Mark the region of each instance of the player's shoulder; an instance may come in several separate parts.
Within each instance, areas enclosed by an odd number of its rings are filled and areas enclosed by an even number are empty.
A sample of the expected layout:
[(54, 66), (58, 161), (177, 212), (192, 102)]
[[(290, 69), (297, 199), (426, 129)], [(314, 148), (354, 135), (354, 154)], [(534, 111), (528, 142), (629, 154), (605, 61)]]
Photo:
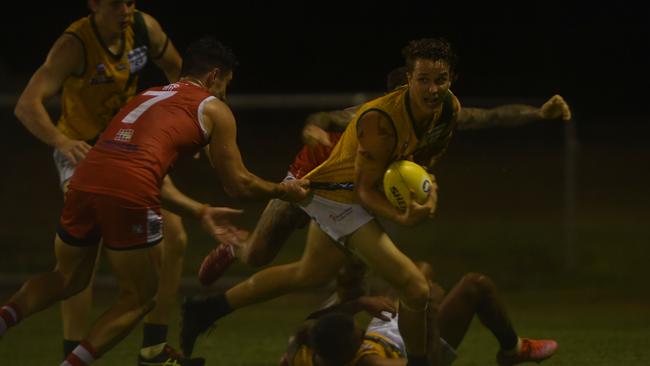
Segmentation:
[(363, 112), (356, 122), (357, 126), (357, 133), (364, 130), (373, 131), (380, 135), (395, 135), (395, 130), (391, 118), (384, 112), (380, 110), (376, 109), (370, 109)]
[(158, 20), (151, 15), (147, 13), (140, 10), (136, 11), (141, 15), (143, 21), (149, 34), (162, 32), (162, 28)]
[(53, 44), (48, 54), (45, 65), (53, 70), (59, 70), (64, 73), (79, 74), (83, 72), (85, 61), (85, 46), (81, 39), (69, 33), (63, 33)]
[(91, 28), (91, 21), (89, 16), (85, 16), (74, 21), (65, 29), (65, 33), (75, 33), (79, 32), (84, 31), (87, 29)]

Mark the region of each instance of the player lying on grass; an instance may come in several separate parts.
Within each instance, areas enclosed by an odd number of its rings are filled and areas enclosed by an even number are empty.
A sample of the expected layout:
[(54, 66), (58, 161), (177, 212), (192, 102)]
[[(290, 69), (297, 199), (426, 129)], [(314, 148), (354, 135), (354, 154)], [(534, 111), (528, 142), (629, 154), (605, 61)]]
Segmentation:
[[(328, 366), (332, 365), (369, 366), (403, 366), (407, 364), (404, 343), (398, 330), (395, 300), (385, 297), (359, 296), (312, 313), (290, 340), (287, 350), (280, 360), (280, 366)], [(428, 264), (419, 263), (419, 267), (428, 279), (432, 291), (428, 321), (430, 343), (428, 349), (432, 365), (451, 365), (457, 356), (456, 352), (466, 333), (475, 314), (498, 340), (500, 348), (496, 355), (497, 363), (502, 366), (511, 365), (532, 361), (539, 362), (552, 356), (558, 347), (554, 340), (537, 340), (518, 337), (506, 312), (505, 306), (498, 295), (496, 286), (490, 278), (480, 273), (467, 273), (443, 299), (443, 290), (431, 280), (432, 269)], [(357, 272), (351, 271), (352, 278), (343, 279), (346, 275), (339, 276), (339, 294), (358, 293), (359, 284)], [(364, 310), (373, 317), (366, 328), (361, 327), (353, 315)]]

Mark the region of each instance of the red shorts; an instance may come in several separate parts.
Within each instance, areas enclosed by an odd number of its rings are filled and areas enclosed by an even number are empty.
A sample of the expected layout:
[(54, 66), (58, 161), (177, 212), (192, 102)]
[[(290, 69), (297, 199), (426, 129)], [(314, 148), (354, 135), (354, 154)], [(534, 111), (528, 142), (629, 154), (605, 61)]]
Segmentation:
[(75, 246), (88, 246), (97, 245), (101, 238), (107, 248), (119, 250), (134, 249), (155, 245), (163, 239), (162, 218), (159, 207), (144, 207), (120, 198), (70, 189), (67, 193), (57, 232), (59, 236), (65, 243)]

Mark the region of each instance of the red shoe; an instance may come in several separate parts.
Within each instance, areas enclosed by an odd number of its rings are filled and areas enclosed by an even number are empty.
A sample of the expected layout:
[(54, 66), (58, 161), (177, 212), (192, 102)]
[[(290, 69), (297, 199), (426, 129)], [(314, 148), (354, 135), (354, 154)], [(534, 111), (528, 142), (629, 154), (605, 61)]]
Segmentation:
[(516, 354), (510, 355), (506, 354), (502, 349), (497, 354), (497, 363), (501, 366), (509, 366), (527, 362), (540, 362), (551, 357), (554, 354), (558, 347), (557, 341), (551, 340), (538, 340), (521, 338), (521, 348)]
[(198, 278), (201, 284), (205, 286), (209, 286), (219, 279), (227, 269), (235, 260), (235, 248), (231, 245), (222, 243), (210, 252), (203, 260), (198, 273)]

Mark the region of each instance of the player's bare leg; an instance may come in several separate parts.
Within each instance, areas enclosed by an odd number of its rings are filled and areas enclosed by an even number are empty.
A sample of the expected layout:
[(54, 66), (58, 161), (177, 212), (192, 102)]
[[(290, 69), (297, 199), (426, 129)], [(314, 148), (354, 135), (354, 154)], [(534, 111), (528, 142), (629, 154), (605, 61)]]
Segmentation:
[(262, 213), (253, 231), (242, 246), (237, 251), (237, 257), (244, 263), (252, 267), (259, 267), (268, 264), (275, 258), (282, 247), (292, 233), (298, 228), (304, 227), (310, 220), (309, 216), (298, 206), (289, 202), (277, 199), (271, 199)]
[(158, 290), (156, 296), (156, 306), (144, 319), (145, 323), (160, 324), (168, 324), (170, 320), (170, 314), (176, 303), (182, 274), (185, 253), (187, 245), (187, 235), (183, 226), (181, 217), (166, 210), (161, 210), (163, 218), (164, 239), (160, 244), (162, 251)]
[(346, 255), (313, 221), (309, 228), (306, 246), (302, 257), (298, 262), (266, 268), (230, 289), (224, 294), (204, 299), (186, 299), (183, 308), (183, 323), (181, 333), (181, 347), (186, 355), (191, 354), (196, 338), (213, 324), (219, 318), (226, 315), (236, 309), (258, 303), (292, 292), (324, 285), (333, 278), (346, 260)]
[(24, 318), (47, 308), (56, 302), (77, 294), (87, 286), (93, 271), (97, 254), (98, 246), (80, 247), (65, 244), (57, 234), (55, 240), (55, 253), (57, 260), (56, 267), (50, 272), (42, 273), (26, 281), (16, 294), (11, 297), (8, 304), (13, 304), (20, 315)]
[(400, 299), (399, 316), (399, 326), (409, 357), (409, 364), (417, 365), (426, 364), (427, 338), (426, 312), (429, 292), (429, 286), (424, 276), (413, 262), (399, 250), (377, 222), (374, 219), (352, 234), (348, 240), (349, 247), (365, 261), (369, 268), (373, 270), (381, 277), (389, 283), (398, 294)]
[(125, 250), (106, 250), (105, 254), (111, 265), (119, 286), (119, 294), (117, 299), (111, 306), (92, 326), (87, 336), (82, 343), (91, 346), (94, 350), (96, 356), (102, 355), (127, 335), (132, 329), (154, 306), (154, 298), (158, 284), (158, 264), (160, 260), (162, 245), (157, 245), (141, 249)]
[(555, 352), (557, 345), (556, 341), (542, 340), (520, 339), (514, 329), (507, 313), (506, 308), (498, 293), (496, 286), (490, 278), (478, 273), (469, 273), (451, 290), (440, 305), (439, 314), (440, 335), (450, 346), (457, 349), (464, 337), (474, 316), (477, 315), (481, 322), (492, 332), (499, 342), (501, 350), (498, 355), (498, 361), (500, 365), (513, 365), (517, 363), (528, 361), (540, 361), (549, 357)]
[[(77, 294), (66, 299), (61, 302), (61, 310), (63, 334), (63, 347), (64, 357), (75, 348), (84, 337), (87, 331), (88, 321), (92, 307), (93, 289), (93, 285), (96, 272), (96, 267), (86, 288)], [(99, 263), (99, 259), (102, 251), (98, 249), (95, 263)], [(63, 185), (64, 197), (68, 187), (68, 180)]]
[(155, 307), (144, 317), (142, 346), (138, 358), (139, 365), (165, 364), (194, 365), (203, 365), (205, 361), (203, 358), (187, 359), (181, 355), (167, 343), (168, 329), (171, 312), (176, 306), (182, 273), (185, 253), (187, 245), (187, 235), (184, 229), (181, 217), (165, 210), (161, 210), (163, 221), (164, 239), (160, 244), (162, 253), (159, 265), (160, 270), (158, 288), (155, 299)]
[[(93, 285), (96, 273), (96, 267), (95, 267), (87, 286), (80, 292), (73, 296), (61, 301), (61, 311), (63, 331), (63, 341), (64, 357), (75, 348), (84, 337), (87, 331), (87, 327), (88, 321), (92, 307), (93, 289)], [(96, 259), (96, 264), (101, 256), (101, 250), (97, 250)]]
[(334, 277), (345, 261), (346, 256), (344, 252), (336, 247), (332, 240), (313, 222), (310, 225), (307, 237), (307, 242), (302, 258), (297, 262), (271, 267), (256, 273), (248, 279), (227, 291), (226, 296), (231, 306), (236, 309), (271, 299), (290, 292), (317, 287), (325, 284)]
[(261, 215), (254, 229), (242, 244), (238, 247), (221, 244), (207, 255), (200, 266), (198, 277), (201, 283), (206, 286), (210, 285), (219, 279), (236, 258), (248, 265), (255, 268), (268, 264), (275, 258), (282, 247), (294, 230), (303, 226), (309, 222), (309, 217), (302, 209), (291, 203), (277, 199), (272, 199), (267, 205)]

